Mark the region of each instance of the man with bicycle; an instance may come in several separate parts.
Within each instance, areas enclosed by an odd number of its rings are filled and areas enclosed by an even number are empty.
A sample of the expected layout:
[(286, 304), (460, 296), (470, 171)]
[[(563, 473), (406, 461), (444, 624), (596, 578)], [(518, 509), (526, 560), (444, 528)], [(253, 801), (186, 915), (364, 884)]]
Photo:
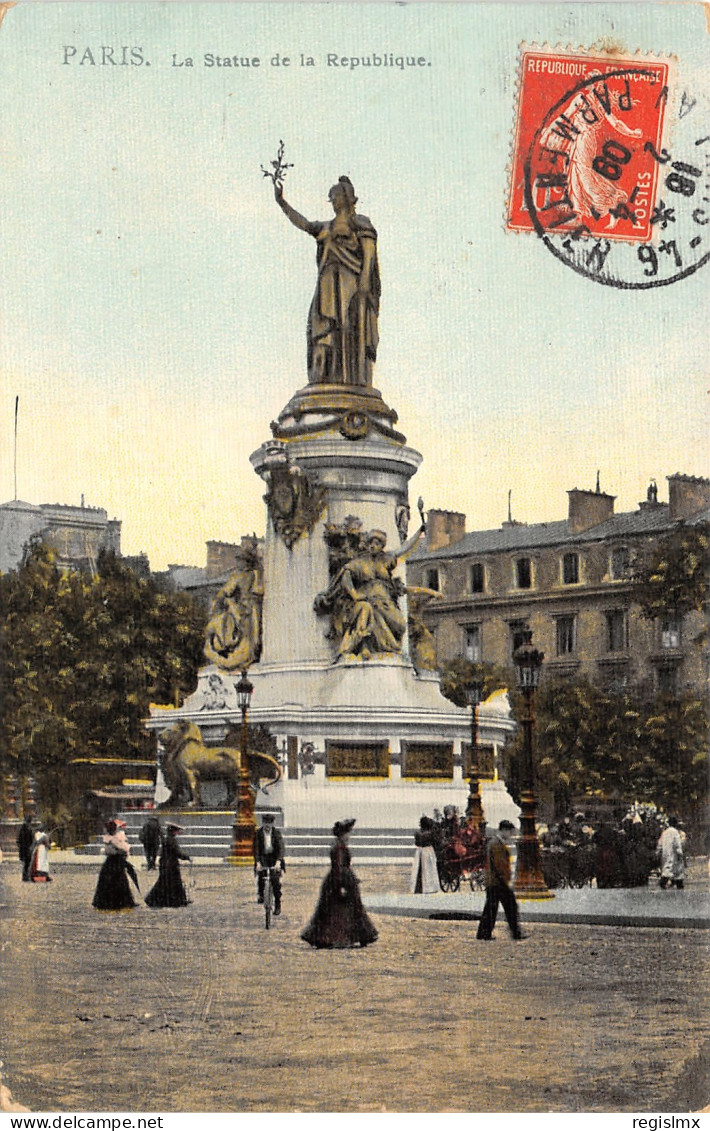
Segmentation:
[(262, 818), (262, 826), (255, 831), (253, 847), (254, 869), (258, 879), (258, 902), (263, 903), (267, 869), (271, 871), (271, 879), (274, 896), (274, 915), (279, 915), (281, 910), (281, 875), (285, 870), (284, 847), (283, 835), (274, 826), (275, 817), (273, 813), (263, 813)]

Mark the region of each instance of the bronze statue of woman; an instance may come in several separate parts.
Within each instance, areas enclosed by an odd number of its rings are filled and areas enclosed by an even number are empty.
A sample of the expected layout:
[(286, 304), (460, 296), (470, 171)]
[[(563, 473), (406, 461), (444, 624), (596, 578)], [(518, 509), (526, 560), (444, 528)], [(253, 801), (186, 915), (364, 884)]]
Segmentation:
[(329, 222), (309, 221), (284, 200), (282, 183), (274, 181), (275, 198), (287, 218), (298, 228), (313, 236), (317, 243), (318, 281), (308, 317), (308, 382), (372, 387), (372, 369), (377, 353), (380, 283), (376, 244), (377, 234), (369, 219), (355, 212), (356, 197), (351, 181), (343, 175), (330, 191), (328, 196), (336, 216)]

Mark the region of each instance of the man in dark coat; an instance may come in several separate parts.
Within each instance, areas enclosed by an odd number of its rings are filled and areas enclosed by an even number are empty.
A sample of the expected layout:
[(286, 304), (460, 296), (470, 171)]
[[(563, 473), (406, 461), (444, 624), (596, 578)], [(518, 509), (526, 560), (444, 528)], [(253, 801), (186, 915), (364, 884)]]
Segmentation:
[(497, 831), (490, 840), (487, 851), (486, 870), (486, 901), (477, 932), (477, 938), (487, 940), (491, 939), (496, 920), (499, 904), (502, 903), (511, 933), (514, 939), (518, 940), (526, 937), (520, 930), (517, 904), (514, 893), (510, 885), (511, 877), (511, 858), (508, 846), (514, 831), (514, 826), (509, 820), (502, 820)]
[(16, 840), (19, 858), (22, 865), (22, 881), (30, 882), (30, 869), (34, 844), (34, 839), (33, 822), (31, 816), (27, 815), (24, 820), (18, 832)]
[(280, 915), (282, 894), (281, 875), (285, 870), (284, 847), (283, 835), (274, 826), (274, 814), (264, 813), (262, 817), (262, 826), (256, 830), (253, 843), (254, 871), (258, 878), (258, 903), (264, 903), (265, 873), (266, 868), (273, 869), (271, 874), (274, 897), (274, 915)]
[(139, 838), (143, 846), (147, 865), (147, 870), (154, 870), (156, 866), (156, 861), (162, 842), (162, 832), (159, 819), (153, 816), (151, 816), (146, 819), (139, 833)]

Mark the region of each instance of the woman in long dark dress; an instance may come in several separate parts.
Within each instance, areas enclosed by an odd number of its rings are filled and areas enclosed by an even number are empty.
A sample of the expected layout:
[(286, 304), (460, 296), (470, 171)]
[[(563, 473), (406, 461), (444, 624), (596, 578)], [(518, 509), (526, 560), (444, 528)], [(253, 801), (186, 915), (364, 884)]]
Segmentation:
[(188, 899), (180, 871), (180, 860), (190, 860), (190, 856), (182, 851), (177, 842), (177, 834), (183, 830), (180, 826), (168, 824), (160, 855), (158, 880), (145, 898), (146, 905), (153, 908), (180, 907), (188, 905), (191, 901)]
[(126, 824), (121, 821), (110, 820), (106, 825), (106, 832), (103, 836), (105, 860), (100, 871), (93, 900), (93, 908), (102, 911), (118, 911), (135, 908), (136, 904), (133, 898), (128, 879), (129, 874), (137, 889), (138, 885), (137, 875), (129, 859), (130, 849), (125, 832)]
[(377, 939), (378, 933), (363, 907), (359, 889), (359, 882), (351, 868), (351, 854), (348, 846), (349, 834), (355, 823), (355, 818), (335, 823), (332, 831), (335, 839), (331, 847), (331, 868), (323, 882), (317, 906), (309, 923), (300, 936), (311, 945), (318, 948), (345, 948), (368, 945)]

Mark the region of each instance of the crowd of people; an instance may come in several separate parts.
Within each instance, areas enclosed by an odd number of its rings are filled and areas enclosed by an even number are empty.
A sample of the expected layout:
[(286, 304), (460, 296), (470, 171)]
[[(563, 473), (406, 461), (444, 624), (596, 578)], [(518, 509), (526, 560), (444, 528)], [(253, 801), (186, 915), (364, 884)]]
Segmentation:
[[(686, 834), (680, 821), (649, 804), (636, 803), (629, 808), (621, 820), (606, 818), (591, 820), (582, 810), (576, 810), (554, 824), (539, 823), (538, 833), (542, 850), (543, 871), (548, 886), (558, 886), (563, 877), (577, 887), (594, 880), (598, 888), (646, 886), (657, 871), (660, 888), (683, 888), (687, 854)], [(415, 848), (410, 880), (410, 892), (423, 894), (436, 892), (448, 864), (456, 866), (456, 857), (465, 862), (484, 858), (486, 841), (493, 833), (487, 829), (487, 837), (479, 831), (472, 815), (462, 816), (454, 805), (446, 805), (442, 812), (434, 808), (432, 817), (424, 815), (414, 836)]]
[(647, 886), (652, 874), (658, 869), (660, 887), (683, 887), (686, 856), (686, 839), (684, 830), (676, 817), (666, 815), (651, 804), (631, 806), (620, 822), (605, 818), (595, 822), (588, 820), (584, 812), (579, 811), (550, 826), (540, 825), (538, 831), (543, 849), (547, 850), (553, 863), (555, 854), (567, 853), (576, 866), (580, 879), (595, 879), (598, 888)]
[[(377, 940), (378, 933), (363, 906), (357, 877), (352, 869), (349, 841), (355, 818), (335, 822), (332, 831), (334, 839), (330, 851), (331, 867), (323, 881), (315, 911), (300, 937), (314, 947), (338, 949), (366, 946)], [(180, 847), (177, 839), (183, 828), (167, 822), (164, 831), (158, 818), (151, 814), (143, 824), (139, 836), (145, 855), (146, 871), (158, 870), (157, 880), (143, 901), (151, 908), (185, 907), (190, 903), (182, 877), (180, 863), (191, 859)], [(139, 878), (131, 858), (131, 847), (126, 834), (126, 822), (117, 817), (107, 821), (102, 839), (103, 860), (92, 901), (93, 908), (100, 912), (132, 911), (138, 904), (133, 892), (140, 894)], [(275, 900), (274, 914), (280, 914), (282, 893), (281, 878), (285, 870), (285, 848), (282, 834), (274, 825), (274, 815), (266, 813), (253, 839), (254, 870), (257, 881), (257, 902), (264, 902), (265, 872), (270, 871)], [(24, 880), (51, 879), (48, 870), (49, 837), (43, 828), (35, 829), (35, 822), (27, 816), (18, 833), (17, 844)]]
[[(686, 861), (685, 834), (677, 819), (657, 811), (654, 806), (634, 805), (617, 825), (605, 819), (592, 824), (581, 810), (548, 827), (542, 823), (538, 828), (543, 855), (568, 854), (586, 859), (598, 888), (648, 885), (650, 874), (657, 869), (660, 887), (683, 889)], [(502, 820), (496, 831), (480, 829), (473, 813), (462, 817), (454, 805), (421, 817), (414, 836), (415, 850), (411, 871), (410, 892), (430, 895), (440, 890), (443, 865), (457, 857), (463, 867), (476, 861), (485, 876), (486, 902), (479, 926), (478, 939), (491, 938), (499, 905), (503, 906), (513, 938), (521, 938), (511, 878), (511, 855), (509, 847), (515, 830), (511, 821)], [(367, 945), (377, 940), (377, 931), (363, 907), (357, 877), (352, 869), (349, 840), (355, 818), (334, 823), (330, 870), (323, 881), (315, 910), (301, 937), (315, 948), (341, 948)], [(158, 878), (144, 899), (150, 908), (185, 907), (190, 903), (181, 874), (181, 861), (191, 860), (176, 840), (183, 828), (171, 822), (163, 829), (157, 816), (149, 815), (140, 832), (148, 872), (158, 869)], [(106, 822), (103, 844), (104, 859), (91, 905), (100, 912), (131, 910), (137, 906), (134, 891), (140, 895), (138, 874), (132, 862), (125, 822), (117, 817)], [(263, 902), (266, 870), (271, 872), (276, 914), (281, 912), (281, 878), (285, 870), (285, 848), (282, 834), (274, 826), (273, 814), (265, 814), (253, 842), (258, 901)], [(17, 844), (24, 882), (49, 882), (49, 833), (29, 816), (18, 831)]]

